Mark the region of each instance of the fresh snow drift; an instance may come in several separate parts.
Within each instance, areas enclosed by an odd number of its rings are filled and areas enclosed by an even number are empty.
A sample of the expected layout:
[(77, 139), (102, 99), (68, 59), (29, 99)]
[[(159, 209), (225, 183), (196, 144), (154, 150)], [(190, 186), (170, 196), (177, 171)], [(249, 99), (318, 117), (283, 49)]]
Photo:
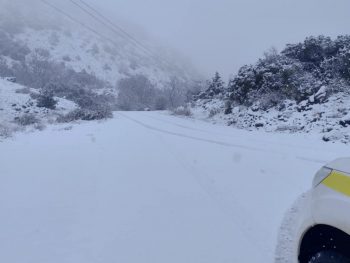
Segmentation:
[(324, 163), (341, 156), (349, 156), (349, 147), (339, 144), (326, 144), (311, 136), (274, 134), (241, 131), (226, 127), (215, 126), (199, 121), (172, 117), (162, 113), (123, 113), (116, 113), (113, 120), (99, 123), (91, 122), (74, 127), (55, 125), (42, 132), (17, 135), (15, 139), (0, 143), (0, 207), (2, 214), (0, 221), (0, 258), (0, 262), (71, 263), (122, 262), (126, 263), (145, 262), (153, 263), (162, 262), (172, 263), (185, 262), (211, 263), (216, 262), (273, 262), (279, 227), (286, 211), (298, 196), (309, 189), (314, 174)]

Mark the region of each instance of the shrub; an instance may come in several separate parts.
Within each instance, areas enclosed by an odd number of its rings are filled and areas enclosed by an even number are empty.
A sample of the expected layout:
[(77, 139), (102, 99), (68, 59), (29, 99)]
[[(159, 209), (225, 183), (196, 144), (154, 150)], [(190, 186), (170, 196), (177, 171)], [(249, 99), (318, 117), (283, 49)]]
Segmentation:
[(7, 76), (11, 76), (13, 75), (13, 71), (12, 70), (5, 60), (4, 58), (0, 57), (0, 76), (2, 77)]
[(24, 61), (26, 57), (30, 52), (30, 49), (24, 44), (18, 41), (13, 40), (9, 34), (1, 30), (0, 31), (0, 54), (12, 58), (13, 60), (20, 61)]
[(171, 77), (170, 82), (169, 82), (164, 90), (157, 93), (162, 93), (161, 95), (165, 97), (167, 100), (167, 108), (174, 109), (185, 104), (186, 103), (187, 89), (188, 85), (189, 87), (189, 83), (187, 83), (180, 79), (176, 77)]
[(17, 117), (14, 119), (16, 124), (20, 125), (21, 126), (28, 126), (38, 124), (42, 123), (41, 122), (34, 114), (24, 114), (24, 115)]
[(80, 108), (72, 111), (69, 113), (58, 118), (57, 121), (62, 123), (66, 123), (75, 121), (80, 120), (88, 121), (99, 120), (110, 118), (113, 116), (112, 112), (108, 109), (106, 108), (102, 109), (97, 109), (93, 110), (89, 109), (84, 109)]
[(209, 118), (211, 118), (219, 114), (221, 111), (219, 108), (213, 108), (215, 109), (211, 109), (209, 112)]
[(156, 93), (156, 91), (153, 85), (148, 78), (142, 75), (137, 75), (127, 78), (123, 79), (118, 82), (118, 92), (119, 90), (118, 96), (117, 103), (120, 109), (128, 111), (131, 110), (143, 110), (146, 108), (154, 109), (154, 100)]
[(167, 99), (163, 96), (161, 96), (157, 98), (155, 102), (155, 109), (158, 110), (166, 110), (167, 108), (168, 103)]
[(53, 32), (49, 37), (49, 44), (52, 46), (57, 46), (59, 44), (60, 40), (58, 34), (55, 32)]
[(69, 57), (71, 56), (66, 55), (62, 57), (62, 60), (66, 62), (70, 62), (73, 60)]
[(205, 91), (200, 94), (200, 98), (203, 99), (211, 99), (220, 97), (224, 94), (225, 90), (226, 87), (224, 82), (223, 82), (219, 73), (217, 72), (216, 71), (215, 75), (212, 80), (211, 80), (207, 83), (208, 87)]
[(3, 124), (0, 124), (0, 137), (2, 137), (6, 138), (11, 137), (13, 131), (10, 127)]
[(23, 88), (17, 89), (15, 92), (18, 94), (31, 94), (31, 92), (30, 88), (25, 87)]
[(52, 92), (46, 92), (44, 91), (40, 93), (40, 94), (37, 98), (37, 106), (43, 108), (51, 109), (52, 110), (56, 109), (56, 106), (58, 102), (59, 101), (55, 100)]
[(177, 108), (172, 111), (173, 115), (184, 116), (188, 116), (186, 117), (192, 116), (192, 112), (191, 111), (188, 107), (181, 106)]

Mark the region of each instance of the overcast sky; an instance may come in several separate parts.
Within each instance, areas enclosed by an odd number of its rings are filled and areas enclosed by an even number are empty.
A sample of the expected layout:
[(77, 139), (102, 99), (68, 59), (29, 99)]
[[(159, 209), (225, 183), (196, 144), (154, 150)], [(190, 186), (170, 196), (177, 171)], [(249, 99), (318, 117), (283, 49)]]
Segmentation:
[(323, 34), (335, 37), (340, 34), (350, 34), (350, 0), (344, 0), (97, 0), (86, 0), (92, 4), (98, 6), (109, 16), (114, 16), (118, 19), (127, 20), (142, 27), (149, 33), (164, 44), (175, 48), (190, 58), (197, 67), (206, 75), (210, 75), (217, 70), (226, 77), (237, 72), (240, 66), (254, 62), (268, 49), (273, 46), (281, 50), (286, 43), (291, 43), (303, 40), (306, 36)]

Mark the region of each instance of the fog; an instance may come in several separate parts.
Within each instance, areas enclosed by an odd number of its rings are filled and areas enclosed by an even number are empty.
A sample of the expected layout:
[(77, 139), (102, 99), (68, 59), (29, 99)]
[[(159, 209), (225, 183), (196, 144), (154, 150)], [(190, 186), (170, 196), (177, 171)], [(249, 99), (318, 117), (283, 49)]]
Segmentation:
[[(85, 0), (115, 21), (127, 21), (136, 28), (141, 28), (164, 46), (173, 48), (190, 59), (193, 63), (204, 75), (209, 76), (219, 70), (226, 78), (237, 71), (242, 65), (255, 62), (268, 48), (275, 47), (280, 50), (287, 44), (302, 41), (306, 36), (323, 34), (333, 37), (342, 34), (350, 34), (350, 17), (348, 13), (350, 9), (350, 1), (346, 0), (264, 0), (178, 0), (174, 1), (166, 0)], [(53, 2), (65, 4), (74, 13), (74, 6), (67, 0)], [(22, 1), (22, 5), (32, 4), (33, 1)], [(134, 29), (132, 33), (138, 38), (138, 33)]]
[(307, 36), (323, 34), (334, 37), (340, 34), (350, 34), (350, 15), (349, 17), (350, 1), (346, 0), (217, 0), (127, 0), (103, 0), (97, 1), (89, 0), (90, 3), (98, 4), (104, 11), (142, 26), (150, 33), (165, 43), (176, 48), (192, 59), (195, 65), (207, 74), (211, 74), (217, 70), (227, 76), (236, 72), (242, 64), (252, 63), (268, 49), (274, 46), (280, 50), (285, 44), (301, 41)]

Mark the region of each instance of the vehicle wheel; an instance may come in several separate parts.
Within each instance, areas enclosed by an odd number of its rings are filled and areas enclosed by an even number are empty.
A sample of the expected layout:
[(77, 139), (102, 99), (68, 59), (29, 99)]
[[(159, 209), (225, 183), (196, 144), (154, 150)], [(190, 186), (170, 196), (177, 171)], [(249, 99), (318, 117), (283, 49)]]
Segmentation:
[(313, 256), (309, 262), (310, 263), (350, 263), (350, 258), (349, 258), (338, 253), (333, 251), (323, 251), (318, 253), (314, 256)]

